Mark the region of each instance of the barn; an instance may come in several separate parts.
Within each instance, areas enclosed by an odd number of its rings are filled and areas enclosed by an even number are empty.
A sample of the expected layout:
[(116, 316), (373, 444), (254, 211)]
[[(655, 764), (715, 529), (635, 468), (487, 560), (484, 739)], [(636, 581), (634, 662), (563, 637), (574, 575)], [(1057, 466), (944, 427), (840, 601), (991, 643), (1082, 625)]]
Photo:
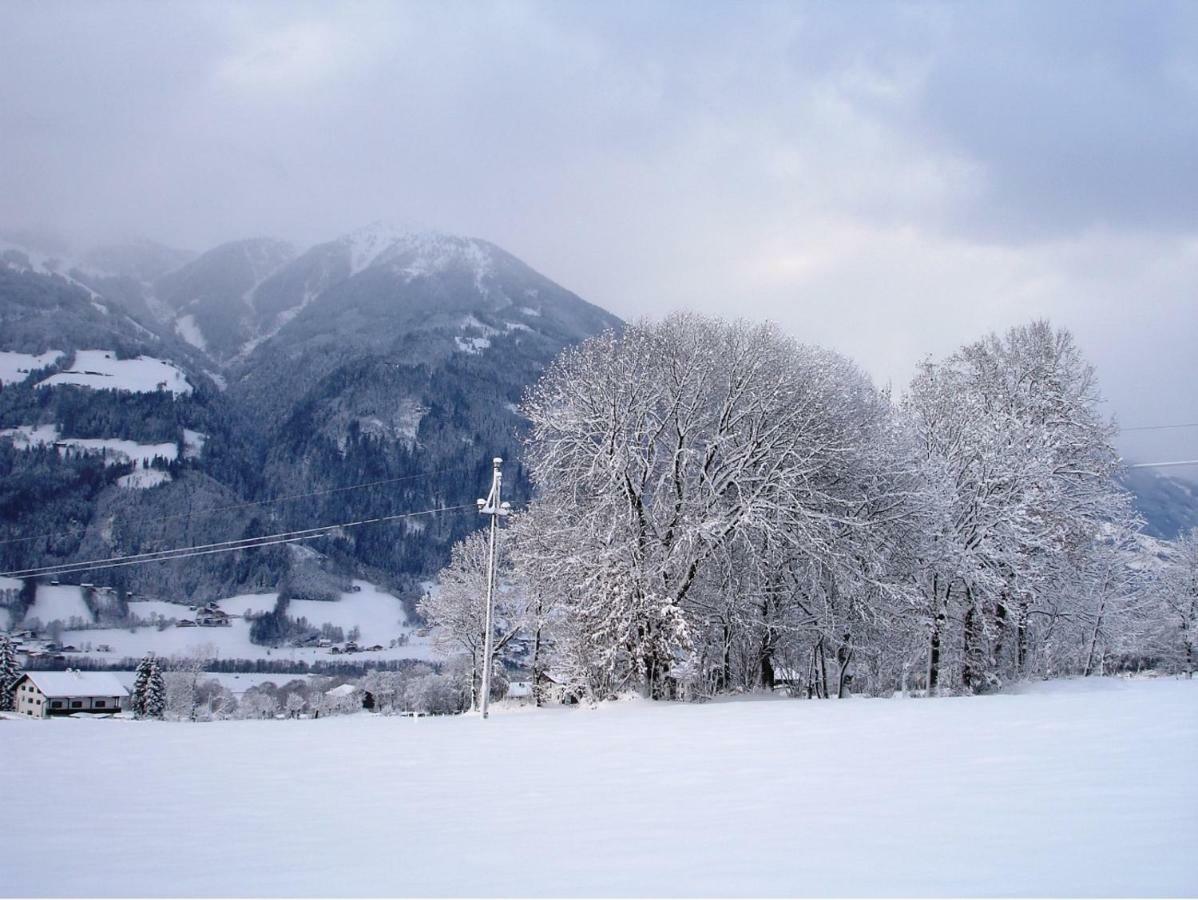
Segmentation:
[(55, 715), (69, 715), (79, 713), (116, 713), (129, 693), (114, 674), (106, 672), (84, 672), (68, 670), (60, 672), (40, 671), (23, 674), (15, 686), (15, 711), (22, 716), (43, 718)]

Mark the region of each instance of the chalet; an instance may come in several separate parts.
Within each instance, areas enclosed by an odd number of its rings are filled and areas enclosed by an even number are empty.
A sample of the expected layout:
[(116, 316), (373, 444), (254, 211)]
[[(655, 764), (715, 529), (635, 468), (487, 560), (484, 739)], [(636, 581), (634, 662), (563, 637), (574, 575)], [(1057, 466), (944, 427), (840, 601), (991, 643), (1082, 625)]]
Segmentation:
[(231, 626), (230, 616), (222, 610), (214, 606), (208, 606), (197, 612), (195, 621), (198, 626), (206, 627), (223, 626)]
[(533, 694), (533, 686), (531, 681), (510, 681), (508, 685), (506, 696), (508, 699), (521, 700), (526, 700), (532, 698)]
[(15, 686), (15, 711), (21, 716), (45, 718), (54, 715), (68, 715), (76, 713), (114, 713), (119, 711), (128, 691), (111, 672), (84, 672), (68, 670), (61, 672), (40, 671), (23, 674)]

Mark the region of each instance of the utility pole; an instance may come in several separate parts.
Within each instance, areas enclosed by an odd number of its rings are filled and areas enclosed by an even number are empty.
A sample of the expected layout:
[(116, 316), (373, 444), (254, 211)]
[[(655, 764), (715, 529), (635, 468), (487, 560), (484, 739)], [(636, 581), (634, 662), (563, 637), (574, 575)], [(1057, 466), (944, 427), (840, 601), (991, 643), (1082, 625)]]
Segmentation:
[(489, 541), (489, 555), (487, 585), (486, 593), (484, 647), (482, 668), (481, 703), (481, 712), (484, 719), (488, 718), (488, 711), (493, 651), (493, 615), (496, 574), (496, 544), (499, 517), (508, 516), (511, 504), (501, 501), (502, 473), (502, 458), (496, 457), (493, 461), (493, 480), (488, 498), (477, 500), (480, 514), (491, 516)]

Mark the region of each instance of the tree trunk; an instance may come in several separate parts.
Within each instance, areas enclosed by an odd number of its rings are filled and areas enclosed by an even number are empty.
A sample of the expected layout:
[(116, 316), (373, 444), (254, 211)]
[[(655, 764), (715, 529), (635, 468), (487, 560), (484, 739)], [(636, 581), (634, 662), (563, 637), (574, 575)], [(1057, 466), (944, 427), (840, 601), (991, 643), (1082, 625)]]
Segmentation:
[(1106, 604), (1104, 601), (1100, 608), (1091, 636), (1089, 643), (1087, 659), (1084, 669), (1083, 676), (1088, 677), (1093, 673), (1095, 654), (1098, 641), (1098, 637), (1101, 627)]
[(535, 707), (543, 706), (542, 685), (542, 664), (541, 660), (542, 642), (542, 628), (540, 624), (540, 614), (538, 609), (538, 624), (534, 633), (534, 644), (531, 671), (532, 675), (532, 693)]
[(760, 658), (760, 675), (761, 687), (767, 690), (773, 690), (776, 683), (776, 676), (772, 661), (771, 653), (767, 649), (763, 648)]
[(972, 604), (967, 607), (964, 617), (963, 630), (962, 673), (961, 677), (963, 689), (974, 693), (976, 674), (973, 668), (973, 659), (976, 653), (976, 613), (975, 608)]
[(944, 617), (942, 613), (938, 613), (935, 617), (930, 636), (927, 684), (927, 693), (928, 697), (935, 696), (938, 688), (940, 672), (941, 642), (941, 628), (943, 624)]
[(846, 689), (848, 673), (853, 654), (852, 650), (846, 647), (842, 647), (838, 654), (839, 673), (838, 678), (837, 699), (845, 699), (847, 691)]
[(726, 621), (723, 626), (723, 645), (721, 677), (721, 689), (725, 691), (729, 690), (732, 677), (731, 654), (731, 627)]
[(1028, 633), (1028, 604), (1027, 600), (1020, 600), (1018, 610), (1017, 633), (1017, 670), (1021, 676), (1026, 674), (1029, 638)]

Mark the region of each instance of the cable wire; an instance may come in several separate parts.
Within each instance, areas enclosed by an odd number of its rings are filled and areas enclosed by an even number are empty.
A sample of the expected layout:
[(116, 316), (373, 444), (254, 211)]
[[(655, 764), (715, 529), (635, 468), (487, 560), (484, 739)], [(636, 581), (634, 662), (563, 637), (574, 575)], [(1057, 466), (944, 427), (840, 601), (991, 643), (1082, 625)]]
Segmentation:
[(1182, 423), (1178, 424), (1171, 424), (1151, 425), (1124, 427), (1119, 428), (1121, 432), (1162, 430), (1171, 429), (1198, 428), (1198, 423)]
[[(166, 516), (133, 520), (137, 524), (151, 524), (188, 518), (200, 517), (257, 506), (262, 506), (302, 499), (397, 483), (432, 476), (474, 469), (474, 465), (465, 465), (358, 484), (341, 487), (281, 496), (259, 501), (248, 501), (187, 513), (174, 514)], [(4, 539), (0, 540), (0, 545), (30, 542), (45, 539), (69, 536), (87, 531), (91, 524), (67, 529), (61, 532)]]
[(424, 515), (474, 508), (476, 504), (461, 504), (456, 506), (432, 508), (413, 512), (367, 518), (355, 521), (328, 524), (305, 529), (250, 538), (120, 556), (0, 573), (0, 577), (24, 578), (74, 574), (96, 570), (181, 559), (218, 553), (231, 552), (278, 544), (296, 542), (324, 536), (335, 530), (404, 519)]

